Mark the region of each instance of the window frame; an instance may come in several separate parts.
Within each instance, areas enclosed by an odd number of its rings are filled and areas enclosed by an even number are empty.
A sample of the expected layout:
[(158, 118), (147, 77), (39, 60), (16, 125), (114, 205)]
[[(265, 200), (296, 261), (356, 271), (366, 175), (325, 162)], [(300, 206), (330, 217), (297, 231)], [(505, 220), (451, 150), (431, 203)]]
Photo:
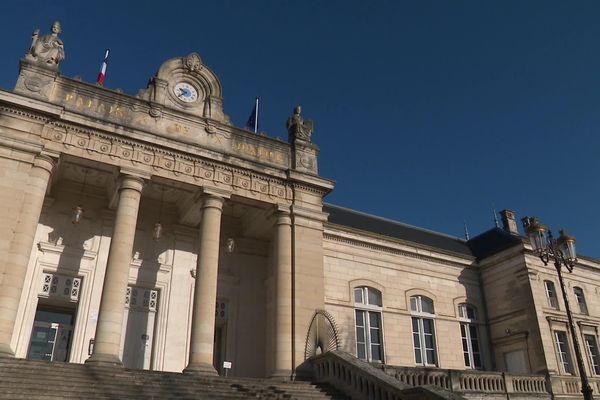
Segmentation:
[[(458, 305), (458, 310), (461, 338), (461, 342), (463, 350), (463, 356), (465, 363), (465, 368), (480, 370), (484, 369), (484, 361), (481, 349), (481, 338), (478, 321), (478, 315), (476, 307), (468, 303), (462, 303)], [(477, 351), (476, 352), (473, 345), (474, 341), (476, 343)], [(472, 318), (469, 314), (469, 310), (471, 310)], [(475, 333), (474, 338), (473, 337), (473, 332)], [(476, 355), (479, 357), (477, 361)]]
[(560, 310), (556, 289), (556, 286), (552, 280), (545, 280), (543, 281), (544, 287), (544, 289), (546, 297), (548, 304), (549, 307), (556, 310)]
[[(414, 295), (409, 297), (409, 302), (411, 314), (411, 327), (413, 346), (413, 354), (415, 358), (415, 364), (420, 366), (429, 367), (438, 367), (439, 363), (437, 344), (437, 340), (435, 318), (435, 306), (432, 298), (421, 295)], [(431, 307), (432, 313), (423, 310), (423, 300), (427, 300)], [(427, 338), (429, 338), (432, 346), (427, 346)], [(433, 362), (430, 363), (429, 354), (433, 356)], [(425, 332), (427, 328), (430, 332)], [(421, 361), (417, 360), (420, 356)], [(413, 300), (415, 307), (413, 308)]]
[[(375, 288), (368, 286), (358, 286), (353, 288), (355, 328), (356, 354), (357, 358), (370, 362), (385, 363), (384, 335), (383, 322), (383, 297), (381, 291)], [(373, 346), (378, 346), (380, 359), (373, 359)], [(369, 292), (376, 296), (379, 304), (374, 304), (370, 303), (370, 299)], [(363, 332), (364, 342), (359, 342), (358, 331), (360, 328)], [(364, 346), (364, 350), (365, 358), (360, 358), (359, 345)], [(377, 331), (379, 344), (373, 340), (373, 331)], [(358, 325), (358, 313), (362, 314), (363, 325)], [(357, 302), (357, 291), (361, 291), (361, 302)], [(378, 323), (377, 327), (373, 326), (371, 317), (376, 319)]]
[[(584, 345), (588, 358), (590, 369), (591, 374), (595, 376), (600, 375), (600, 350), (598, 347), (598, 341), (595, 334), (583, 333), (583, 337)], [(591, 346), (589, 345), (588, 338), (591, 338), (593, 341), (595, 351), (595, 355), (591, 350)]]
[[(553, 338), (555, 346), (555, 350), (557, 355), (557, 359), (561, 373), (567, 375), (574, 375), (574, 367), (573, 360), (571, 355), (569, 339), (568, 335), (566, 330), (553, 330)], [(563, 338), (559, 338), (562, 334)], [(568, 368), (564, 367), (568, 365)]]
[(582, 287), (576, 286), (574, 287), (573, 288), (573, 292), (581, 314), (589, 315), (589, 311), (587, 305), (584, 292)]

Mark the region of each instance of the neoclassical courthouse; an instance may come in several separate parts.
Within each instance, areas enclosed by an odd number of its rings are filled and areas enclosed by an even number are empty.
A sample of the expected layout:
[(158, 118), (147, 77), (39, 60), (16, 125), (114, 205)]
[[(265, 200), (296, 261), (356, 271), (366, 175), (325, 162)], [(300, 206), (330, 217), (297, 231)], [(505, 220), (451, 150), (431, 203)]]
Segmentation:
[[(59, 65), (65, 55), (57, 23), (49, 35), (35, 35), (12, 90), (0, 90), (0, 352), (3, 356), (74, 363), (122, 364), (129, 368), (222, 374), (225, 361), (230, 375), (252, 377), (290, 377), (313, 355), (337, 348), (370, 362), (402, 367), (491, 371), (547, 375), (555, 393), (577, 393), (579, 374), (556, 270), (543, 264), (520, 233), (514, 211), (501, 211), (501, 224), (468, 241), (325, 203), (324, 198), (334, 187), (333, 181), (318, 175), (318, 148), (312, 138), (312, 122), (304, 119), (297, 107), (287, 121), (289, 140), (283, 141), (233, 126), (223, 109), (223, 90), (218, 78), (196, 53), (165, 61), (146, 87), (134, 96), (60, 75)], [(598, 328), (600, 324), (600, 261), (580, 256), (572, 273), (564, 275), (585, 367), (596, 394), (600, 369)]]

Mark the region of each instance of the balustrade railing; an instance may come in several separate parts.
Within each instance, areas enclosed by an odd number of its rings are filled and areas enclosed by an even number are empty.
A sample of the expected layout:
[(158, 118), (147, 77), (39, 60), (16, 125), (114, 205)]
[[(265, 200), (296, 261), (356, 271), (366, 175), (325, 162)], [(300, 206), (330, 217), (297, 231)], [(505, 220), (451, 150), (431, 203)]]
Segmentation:
[[(581, 396), (581, 379), (577, 376), (551, 375), (549, 379), (551, 383), (553, 393), (556, 395), (568, 395)], [(596, 398), (600, 393), (600, 378), (592, 377), (587, 379), (593, 391), (593, 394)]]
[(384, 371), (401, 382), (414, 386), (428, 384), (437, 386), (441, 388), (463, 393), (483, 393), (506, 394), (514, 393), (527, 394), (550, 394), (547, 389), (545, 376), (539, 375), (520, 375), (497, 372), (460, 370), (452, 370), (428, 368), (398, 367), (392, 366), (381, 366)]
[[(430, 368), (399, 367), (386, 365), (374, 366), (364, 362), (345, 352), (335, 351), (322, 354), (312, 359), (315, 380), (328, 383), (355, 399), (362, 398), (372, 400), (416, 399), (425, 398), (450, 398), (449, 394), (462, 395), (467, 398), (484, 394), (489, 399), (500, 399), (521, 398), (528, 396), (540, 399), (552, 397), (544, 375), (522, 375), (497, 372), (468, 370), (453, 370)], [(578, 378), (551, 376), (550, 380), (554, 393), (579, 394)], [(555, 390), (556, 385), (561, 385), (562, 390)], [(599, 387), (600, 381), (593, 388)]]

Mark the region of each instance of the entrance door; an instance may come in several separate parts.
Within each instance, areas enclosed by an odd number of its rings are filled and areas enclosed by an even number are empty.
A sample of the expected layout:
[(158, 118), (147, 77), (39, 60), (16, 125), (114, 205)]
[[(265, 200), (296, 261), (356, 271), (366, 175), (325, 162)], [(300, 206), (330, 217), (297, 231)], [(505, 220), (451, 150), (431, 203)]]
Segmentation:
[(54, 309), (39, 308), (36, 312), (27, 358), (36, 360), (57, 361), (65, 362), (68, 361), (73, 330), (74, 315), (74, 311), (69, 311)]
[(226, 332), (226, 324), (222, 324), (215, 327), (214, 339), (213, 356), (213, 365), (219, 375), (224, 375), (223, 363), (225, 360), (225, 354)]
[(126, 328), (123, 341), (123, 363), (126, 368), (137, 369), (150, 369), (154, 328), (155, 322), (155, 313), (144, 310), (130, 309), (125, 314)]

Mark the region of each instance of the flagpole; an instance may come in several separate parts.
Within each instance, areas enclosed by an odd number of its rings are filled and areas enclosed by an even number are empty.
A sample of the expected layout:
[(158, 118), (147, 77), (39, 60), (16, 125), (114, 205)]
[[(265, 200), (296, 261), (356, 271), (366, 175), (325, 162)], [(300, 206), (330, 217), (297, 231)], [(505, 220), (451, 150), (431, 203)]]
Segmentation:
[(254, 126), (254, 133), (257, 133), (258, 127), (259, 109), (259, 99), (260, 98), (256, 97), (256, 101), (255, 105), (256, 109), (256, 114)]

